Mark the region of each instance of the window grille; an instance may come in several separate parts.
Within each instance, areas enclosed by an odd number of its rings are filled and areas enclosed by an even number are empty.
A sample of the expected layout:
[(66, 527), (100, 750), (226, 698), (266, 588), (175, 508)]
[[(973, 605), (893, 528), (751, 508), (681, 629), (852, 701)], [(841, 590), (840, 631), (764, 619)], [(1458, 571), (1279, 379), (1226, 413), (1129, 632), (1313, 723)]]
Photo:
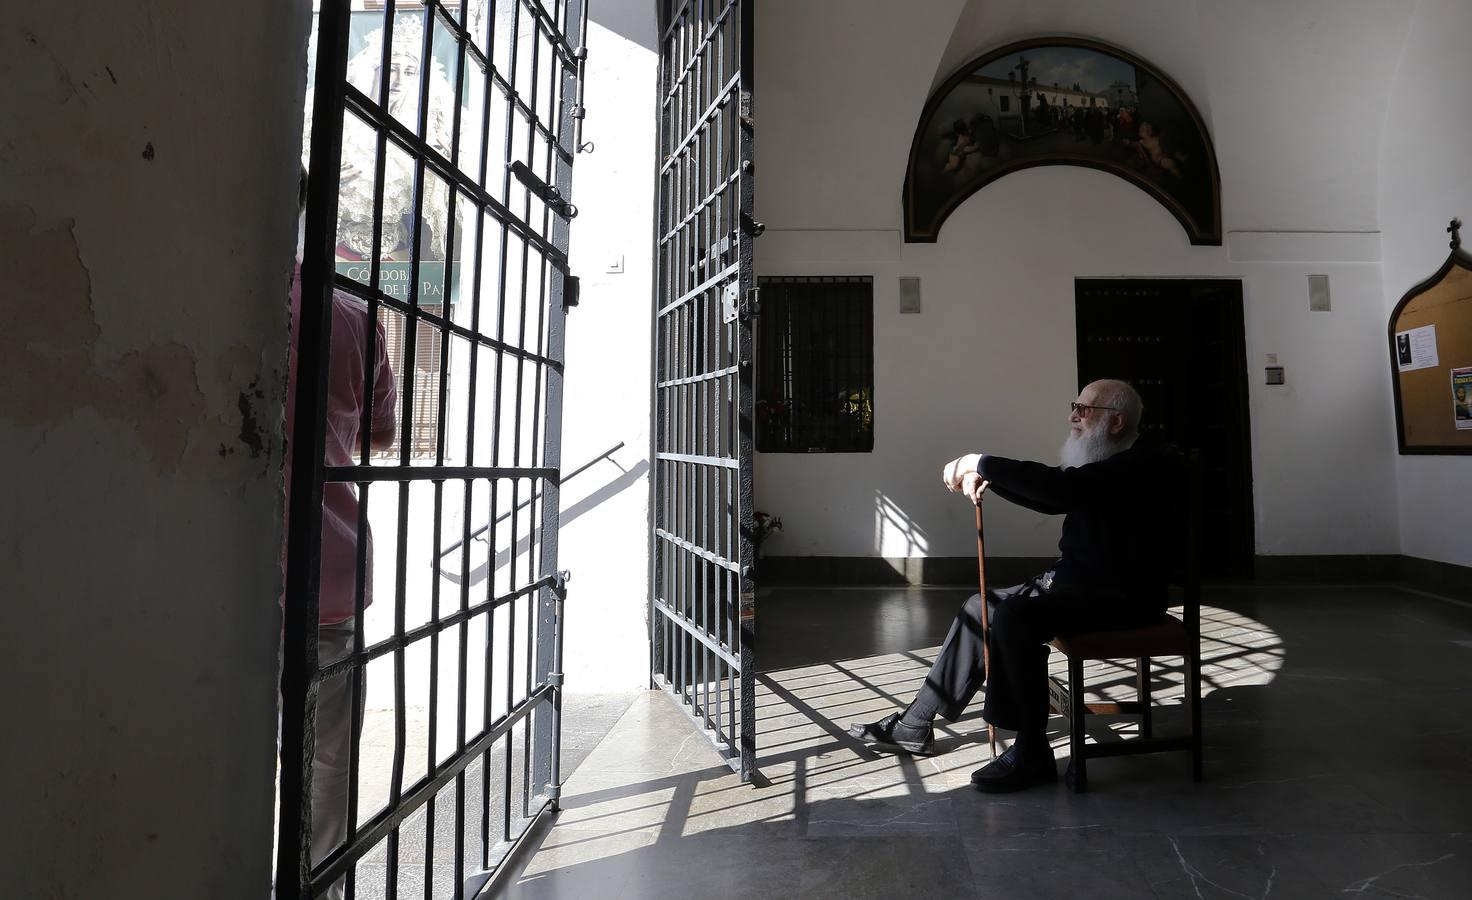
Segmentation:
[(758, 452), (870, 452), (873, 448), (873, 287), (871, 277), (769, 277), (761, 279), (761, 313), (757, 320), (757, 374), (755, 413)]
[[(432, 459), (436, 456), (439, 431), (441, 354), (443, 347), (443, 336), (440, 331), (421, 322), (413, 358), (415, 367), (414, 392), (408, 450), (411, 459)], [(405, 355), (406, 318), (385, 309), (379, 309), (379, 320), (385, 330), (385, 348), (392, 366), (396, 372), (401, 370)], [(436, 316), (443, 315), (444, 304), (421, 303), (419, 307), (423, 312)], [(395, 445), (374, 455), (387, 459), (397, 459), (401, 453), (397, 440)], [(403, 421), (404, 392), (400, 391), (396, 400), (395, 421)], [(445, 393), (448, 399), (451, 385), (446, 384)]]

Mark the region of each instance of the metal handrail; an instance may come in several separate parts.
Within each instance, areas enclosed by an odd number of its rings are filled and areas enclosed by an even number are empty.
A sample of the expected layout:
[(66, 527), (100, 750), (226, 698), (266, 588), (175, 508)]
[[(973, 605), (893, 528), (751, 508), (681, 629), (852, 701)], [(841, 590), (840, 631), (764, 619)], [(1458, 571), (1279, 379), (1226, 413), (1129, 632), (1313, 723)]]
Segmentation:
[[(541, 496), (540, 492), (534, 492), (532, 496), (512, 510), (483, 526), (466, 538), (458, 541), (439, 552), (436, 559), (441, 559), (465, 545), (468, 541), (478, 539), (492, 528), (538, 500)], [(561, 477), (559, 484), (564, 484), (602, 460), (607, 458), (625, 446), (625, 442), (621, 441), (597, 455), (581, 466)]]

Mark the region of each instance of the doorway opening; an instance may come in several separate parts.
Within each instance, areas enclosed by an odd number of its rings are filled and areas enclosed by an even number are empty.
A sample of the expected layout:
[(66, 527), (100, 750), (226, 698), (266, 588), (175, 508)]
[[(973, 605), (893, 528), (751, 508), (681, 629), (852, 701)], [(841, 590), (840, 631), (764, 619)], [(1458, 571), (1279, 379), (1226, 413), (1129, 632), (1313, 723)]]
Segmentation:
[(1132, 384), (1140, 393), (1146, 407), (1139, 440), (1142, 446), (1172, 445), (1200, 450), (1208, 483), (1203, 520), (1202, 574), (1218, 578), (1249, 578), (1253, 575), (1254, 535), (1251, 458), (1242, 282), (1224, 279), (1080, 279), (1075, 281), (1078, 378), (1080, 387), (1098, 378), (1120, 378)]

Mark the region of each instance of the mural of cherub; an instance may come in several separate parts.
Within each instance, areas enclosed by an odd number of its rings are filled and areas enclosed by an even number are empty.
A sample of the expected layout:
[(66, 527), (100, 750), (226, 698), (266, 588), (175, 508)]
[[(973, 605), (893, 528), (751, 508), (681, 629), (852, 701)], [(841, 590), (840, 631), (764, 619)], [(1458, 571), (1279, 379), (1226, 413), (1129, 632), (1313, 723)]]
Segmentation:
[(1178, 178), (1184, 177), (1176, 157), (1180, 155), (1167, 153), (1153, 125), (1147, 121), (1140, 121), (1138, 138), (1135, 142), (1136, 150), (1142, 159), (1170, 173)]

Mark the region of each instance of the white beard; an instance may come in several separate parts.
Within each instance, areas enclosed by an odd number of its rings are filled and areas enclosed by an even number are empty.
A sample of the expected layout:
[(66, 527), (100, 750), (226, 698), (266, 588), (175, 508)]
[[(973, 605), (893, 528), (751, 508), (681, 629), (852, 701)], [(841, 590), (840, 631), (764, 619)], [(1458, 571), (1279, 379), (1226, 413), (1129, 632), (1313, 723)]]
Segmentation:
[(1104, 428), (1091, 433), (1087, 432), (1076, 436), (1071, 431), (1060, 449), (1060, 463), (1063, 468), (1074, 468), (1101, 461), (1108, 458), (1126, 448), (1126, 443), (1112, 436)]

